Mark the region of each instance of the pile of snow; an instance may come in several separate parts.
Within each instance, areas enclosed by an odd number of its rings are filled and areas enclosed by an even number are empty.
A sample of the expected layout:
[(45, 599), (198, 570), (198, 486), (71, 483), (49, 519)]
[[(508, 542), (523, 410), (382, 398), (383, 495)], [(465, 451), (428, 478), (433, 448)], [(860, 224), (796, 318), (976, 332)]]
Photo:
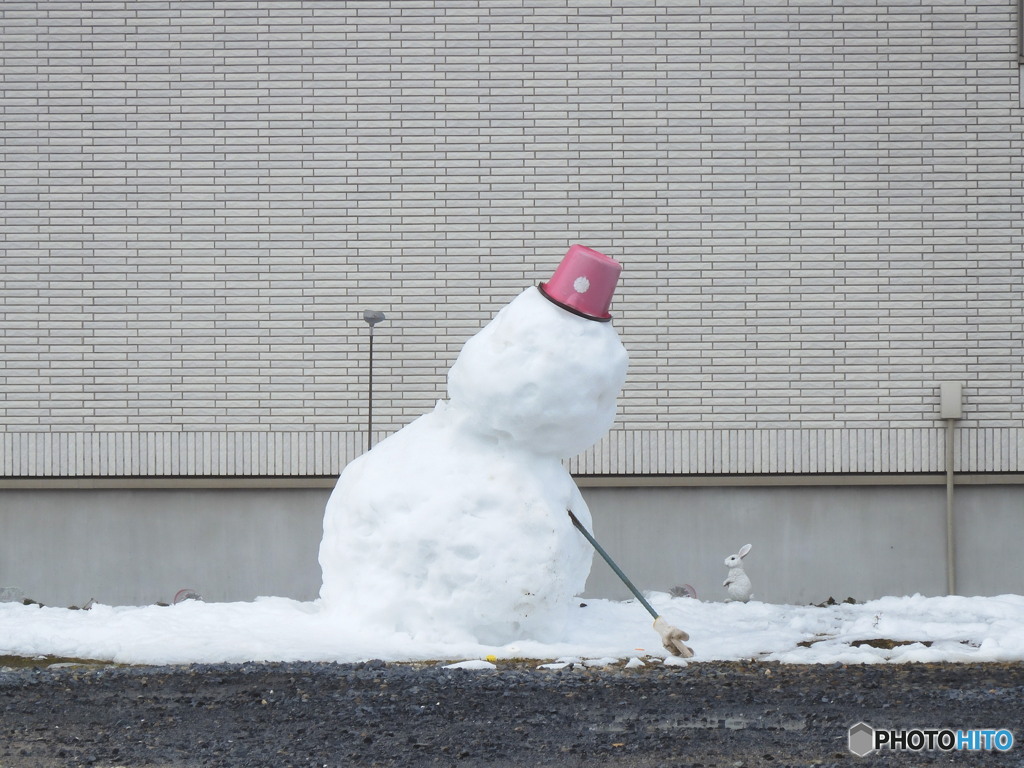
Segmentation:
[[(470, 639), (430, 639), (350, 621), (318, 602), (299, 602), (282, 598), (263, 598), (251, 603), (205, 603), (190, 600), (170, 607), (115, 607), (96, 605), (86, 611), (0, 603), (0, 655), (53, 655), (139, 664), (167, 664), (260, 661), (296, 661), (353, 662), (377, 658), (389, 661), (479, 660), (469, 668), (486, 668), (500, 659), (579, 660), (605, 664), (618, 660), (637, 667), (639, 659), (662, 662), (666, 655), (644, 609), (636, 602), (588, 600), (585, 607), (576, 607), (562, 637), (545, 641), (529, 639), (489, 646)], [(841, 604), (827, 607), (707, 602), (652, 592), (650, 600), (669, 622), (689, 631), (696, 656), (690, 662), (753, 659), (791, 663), (984, 662), (1024, 660), (1024, 597), (1015, 594), (996, 597), (888, 597), (861, 604)], [(683, 663), (671, 656), (667, 663)]]

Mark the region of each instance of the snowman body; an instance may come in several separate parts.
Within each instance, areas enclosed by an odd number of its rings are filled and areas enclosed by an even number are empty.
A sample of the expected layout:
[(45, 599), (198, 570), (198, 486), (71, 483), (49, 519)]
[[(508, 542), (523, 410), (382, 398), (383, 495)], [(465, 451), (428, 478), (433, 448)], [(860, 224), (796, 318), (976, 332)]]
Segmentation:
[(536, 288), (528, 288), (467, 343), (449, 373), (449, 398), (345, 467), (327, 505), (319, 560), (323, 571), (322, 602), (326, 608), (346, 612), (354, 620), (419, 637), (499, 644), (526, 637), (548, 641), (558, 639), (590, 571), (591, 547), (573, 527), (565, 510), (571, 509), (588, 528), (591, 521), (584, 499), (560, 460), (584, 451), (606, 432), (614, 419), (616, 398), (626, 375), (627, 355), (611, 325), (576, 316), (547, 300)]

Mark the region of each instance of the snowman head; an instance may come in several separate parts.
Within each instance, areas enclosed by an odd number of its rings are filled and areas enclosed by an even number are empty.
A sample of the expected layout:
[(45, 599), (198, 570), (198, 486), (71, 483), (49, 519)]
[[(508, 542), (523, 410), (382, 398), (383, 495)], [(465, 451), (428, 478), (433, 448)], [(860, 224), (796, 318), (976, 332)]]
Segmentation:
[(627, 354), (610, 322), (596, 322), (565, 310), (532, 286), (503, 308), (495, 318), (466, 343), (447, 377), (450, 401), (473, 427), (538, 453), (567, 458), (580, 453), (598, 441), (612, 425), (616, 410), (616, 399), (624, 381), (628, 362)]

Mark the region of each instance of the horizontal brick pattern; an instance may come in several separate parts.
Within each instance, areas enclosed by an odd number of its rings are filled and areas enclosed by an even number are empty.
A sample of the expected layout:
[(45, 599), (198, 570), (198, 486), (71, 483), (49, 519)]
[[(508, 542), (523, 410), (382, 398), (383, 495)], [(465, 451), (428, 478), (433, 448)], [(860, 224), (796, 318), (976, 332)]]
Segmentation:
[[(335, 476), (367, 447), (365, 435), (349, 431), (149, 432), (37, 432), (0, 434), (0, 476), (16, 477)], [(567, 462), (570, 472), (581, 475), (676, 475), (683, 466), (692, 474), (711, 475), (898, 473), (933, 473), (946, 471), (944, 428), (834, 430), (783, 429), (775, 430), (678, 430), (674, 431), (614, 430), (591, 449)], [(1024, 432), (1008, 428), (961, 429), (955, 433), (955, 472), (1014, 472), (1024, 466)]]
[[(890, 429), (865, 428), (840, 430), (803, 429), (639, 431), (616, 431), (588, 452), (568, 462), (571, 472), (583, 475), (603, 474), (644, 475), (676, 474), (681, 466), (691, 474), (714, 475), (897, 473), (923, 473), (946, 472), (944, 428)], [(959, 472), (1017, 472), (1024, 466), (1024, 431), (1010, 428), (958, 429), (954, 437), (954, 471)]]
[(332, 474), (362, 446), (367, 382), (367, 307), (388, 313), (375, 335), (375, 428), (391, 433), (443, 397), (446, 372), (465, 339), (524, 287), (546, 279), (570, 242), (585, 242), (622, 260), (625, 269), (612, 311), (632, 361), (615, 433), (571, 465), (589, 473), (932, 471), (940, 380), (965, 381), (964, 458), (979, 470), (1021, 471), (1024, 427), (1024, 148), (1013, 0), (786, 4), (610, 2), (7, 2), (0, 7), (2, 94), (0, 177), (0, 416), (5, 474)]
[(0, 454), (3, 458), (2, 473), (7, 476), (62, 477), (239, 476), (320, 476), (337, 475), (345, 464), (366, 449), (366, 436), (352, 432), (328, 431), (308, 432), (182, 432), (148, 431), (144, 432), (88, 432), (6, 433), (0, 436)]

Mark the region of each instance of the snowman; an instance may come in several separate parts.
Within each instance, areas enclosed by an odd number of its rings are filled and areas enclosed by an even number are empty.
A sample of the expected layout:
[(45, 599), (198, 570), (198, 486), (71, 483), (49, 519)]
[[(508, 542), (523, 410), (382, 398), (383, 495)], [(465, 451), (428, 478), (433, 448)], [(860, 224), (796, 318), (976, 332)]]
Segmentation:
[(465, 344), (448, 375), (448, 399), (346, 466), (328, 502), (319, 557), (323, 575), (321, 602), (325, 610), (343, 612), (348, 620), (423, 639), (503, 644), (522, 638), (558, 641), (590, 571), (593, 550), (569, 520), (568, 509), (589, 529), (592, 520), (582, 495), (561, 462), (595, 444), (612, 425), (629, 358), (610, 322), (609, 307), (621, 267), (612, 259), (585, 246), (572, 246), (548, 283), (526, 289)]

